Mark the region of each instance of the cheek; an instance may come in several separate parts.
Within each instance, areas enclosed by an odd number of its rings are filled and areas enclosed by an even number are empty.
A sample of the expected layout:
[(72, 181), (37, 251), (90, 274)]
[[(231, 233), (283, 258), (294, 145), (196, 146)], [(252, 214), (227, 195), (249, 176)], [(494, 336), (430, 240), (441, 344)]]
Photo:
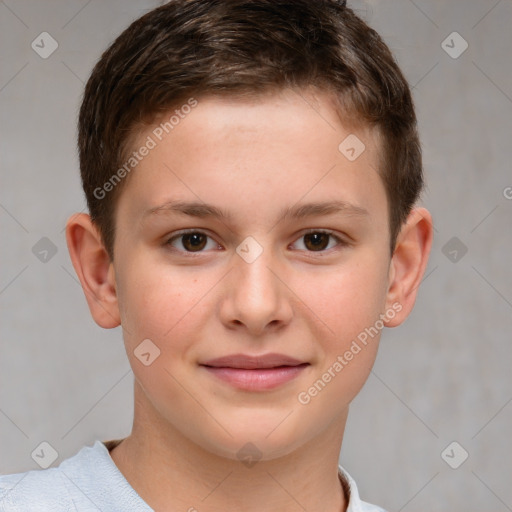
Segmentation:
[(144, 339), (148, 338), (154, 341), (158, 346), (163, 348), (169, 346), (175, 353), (184, 347), (179, 346), (189, 337), (177, 334), (190, 322), (190, 318), (201, 313), (201, 299), (209, 289), (207, 280), (199, 279), (192, 274), (179, 269), (174, 271), (169, 268), (162, 268), (154, 264), (148, 265), (132, 265), (132, 268), (144, 268), (148, 270), (139, 274), (132, 273), (123, 280), (123, 286), (118, 292), (125, 342), (132, 349)]
[(318, 316), (309, 316), (320, 320), (315, 320), (311, 330), (318, 330), (315, 334), (320, 349), (317, 369), (297, 396), (299, 407), (306, 407), (311, 416), (317, 418), (319, 424), (327, 424), (333, 414), (342, 414), (366, 382), (374, 363), (383, 326), (380, 316), (384, 310), (386, 291), (386, 282), (382, 272), (376, 270), (375, 266), (361, 264), (331, 276), (329, 280), (320, 283), (314, 294), (309, 294), (308, 305)]
[[(386, 262), (378, 261), (370, 251), (365, 257), (364, 253), (356, 264), (348, 265), (338, 272), (333, 273), (321, 280), (316, 280), (317, 285), (308, 296), (307, 305), (316, 315), (309, 315), (313, 322), (311, 329), (316, 331), (316, 337), (322, 349), (319, 361), (319, 370), (316, 377), (329, 383), (330, 391), (324, 394), (333, 398), (343, 396), (349, 400), (355, 396), (366, 380), (374, 363), (383, 326), (381, 316), (384, 312), (387, 288), (387, 269)], [(324, 372), (331, 372), (323, 378)]]
[[(184, 275), (183, 270), (173, 271), (152, 265), (139, 267), (152, 269), (139, 276), (131, 274), (119, 294), (119, 299), (122, 305), (122, 321), (125, 347), (135, 376), (148, 394), (156, 400), (155, 406), (161, 401), (173, 400), (176, 404), (180, 403), (182, 391), (178, 383), (186, 380), (186, 369), (191, 350), (197, 342), (200, 331), (199, 327), (204, 321), (205, 312), (200, 299), (208, 292), (207, 281), (198, 279), (189, 275)], [(143, 353), (150, 353), (145, 361)]]
[(385, 304), (387, 288), (386, 269), (374, 261), (365, 261), (362, 257), (358, 263), (341, 269), (337, 272), (327, 275), (321, 280), (315, 280), (315, 287), (311, 287), (307, 295), (308, 304), (329, 329), (331, 336), (341, 344), (345, 343), (355, 337), (367, 327), (373, 325), (383, 311)]

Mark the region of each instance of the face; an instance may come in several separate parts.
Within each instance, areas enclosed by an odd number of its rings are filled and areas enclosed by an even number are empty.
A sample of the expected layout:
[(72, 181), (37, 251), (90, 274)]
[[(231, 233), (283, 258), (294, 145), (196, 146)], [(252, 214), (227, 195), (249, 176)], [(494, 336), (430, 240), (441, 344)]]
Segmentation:
[[(247, 441), (256, 445), (266, 460), (286, 454), (319, 436), (333, 421), (343, 425), (348, 405), (366, 381), (375, 359), (383, 316), (393, 309), (388, 297), (390, 275), (389, 232), (386, 192), (378, 173), (380, 148), (370, 130), (351, 130), (343, 126), (327, 95), (289, 91), (252, 101), (205, 97), (159, 141), (153, 126), (140, 136), (138, 147), (151, 137), (157, 143), (133, 170), (117, 204), (114, 266), (117, 298), (127, 352), (145, 406), (153, 409), (161, 424), (213, 453), (234, 459)], [(355, 160), (360, 146), (341, 144), (349, 135), (356, 135), (366, 148)], [(141, 351), (149, 354), (144, 365), (137, 356)]]

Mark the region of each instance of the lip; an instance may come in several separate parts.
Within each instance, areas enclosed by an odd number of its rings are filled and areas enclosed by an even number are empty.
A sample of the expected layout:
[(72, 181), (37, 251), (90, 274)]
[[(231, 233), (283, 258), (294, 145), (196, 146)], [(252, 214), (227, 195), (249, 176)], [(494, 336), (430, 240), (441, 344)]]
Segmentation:
[(242, 354), (235, 354), (209, 360), (201, 364), (210, 374), (236, 388), (248, 391), (263, 391), (276, 388), (296, 378), (310, 364), (285, 355), (273, 353), (259, 356), (253, 356)]

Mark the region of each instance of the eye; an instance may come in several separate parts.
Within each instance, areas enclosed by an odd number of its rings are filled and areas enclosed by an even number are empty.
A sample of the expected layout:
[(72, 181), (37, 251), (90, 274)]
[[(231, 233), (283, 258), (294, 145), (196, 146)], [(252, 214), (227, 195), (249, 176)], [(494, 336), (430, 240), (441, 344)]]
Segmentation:
[[(170, 246), (179, 252), (190, 253), (197, 253), (204, 252), (205, 249), (213, 249), (221, 247), (215, 241), (204, 232), (196, 230), (187, 230), (175, 234), (165, 242), (165, 246)], [(303, 234), (298, 240), (304, 240), (304, 249), (299, 246), (299, 250), (305, 250), (309, 252), (324, 252), (337, 246), (345, 246), (349, 244), (329, 230), (311, 230)], [(208, 247), (208, 239), (210, 239), (210, 247)]]
[[(164, 245), (169, 245), (181, 252), (203, 252), (203, 250), (208, 244), (208, 239), (212, 240), (213, 247), (209, 248), (215, 248), (219, 245), (211, 239), (207, 234), (201, 231), (193, 230), (189, 230), (187, 231), (183, 231), (175, 235), (168, 240)], [(184, 251), (176, 247), (178, 244), (185, 249)]]
[[(327, 249), (335, 247), (336, 245), (343, 246), (347, 245), (347, 243), (339, 237), (330, 231), (320, 230), (312, 230), (300, 236), (299, 240), (304, 240), (303, 244), (307, 251), (312, 252), (323, 252)], [(329, 248), (329, 238), (333, 239), (337, 242)]]

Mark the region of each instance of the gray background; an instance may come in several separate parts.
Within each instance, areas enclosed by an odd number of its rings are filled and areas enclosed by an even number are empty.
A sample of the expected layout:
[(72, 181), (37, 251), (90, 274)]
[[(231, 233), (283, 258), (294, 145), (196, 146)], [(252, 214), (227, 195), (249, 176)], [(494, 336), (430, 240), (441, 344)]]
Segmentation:
[[(348, 3), (383, 36), (395, 54), (413, 88), (423, 143), (427, 186), (422, 202), (433, 214), (436, 232), (431, 258), (414, 312), (402, 327), (385, 331), (373, 374), (351, 408), (340, 461), (357, 481), (363, 498), (394, 511), (512, 511), (512, 384), (509, 370), (512, 360), (512, 284), (511, 263), (512, 162), (512, 2), (508, 0), (454, 1), (370, 0)], [(7, 473), (39, 468), (30, 455), (45, 440), (59, 452), (53, 467), (88, 443), (126, 436), (131, 430), (133, 377), (124, 350), (120, 330), (102, 330), (93, 322), (67, 252), (63, 227), (69, 214), (86, 209), (80, 185), (76, 149), (76, 118), (83, 86), (101, 52), (132, 21), (161, 1), (8, 1), (0, 2), (0, 42), (1, 164), (0, 215), (2, 246), (0, 273), (1, 337), (0, 378), (0, 472)], [(45, 30), (60, 44), (50, 58), (42, 59), (31, 47), (31, 42)], [(457, 58), (450, 57), (441, 44), (455, 30), (470, 46)], [(45, 263), (31, 249), (43, 237), (49, 238), (58, 252)], [(466, 450), (470, 457), (457, 469), (452, 469), (440, 455), (453, 440), (460, 444), (444, 457), (454, 466)], [(460, 41), (450, 38), (445, 43), (460, 51)], [(468, 252), (461, 258), (463, 245)]]

